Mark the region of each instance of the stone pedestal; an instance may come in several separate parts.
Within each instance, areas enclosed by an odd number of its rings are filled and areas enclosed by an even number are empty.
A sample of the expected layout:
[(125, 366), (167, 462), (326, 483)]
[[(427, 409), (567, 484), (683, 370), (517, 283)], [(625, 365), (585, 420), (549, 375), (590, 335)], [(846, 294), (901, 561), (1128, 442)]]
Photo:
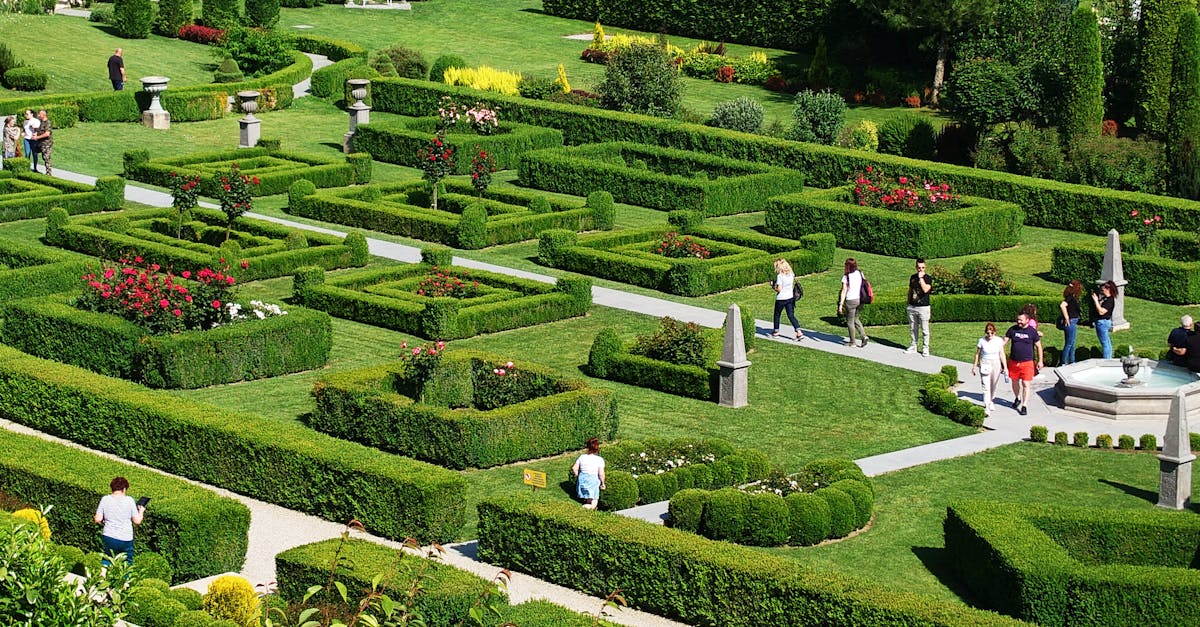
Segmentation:
[(239, 140), (239, 148), (250, 148), (256, 146), (261, 136), (261, 120), (257, 119), (254, 115), (258, 108), (257, 99), (261, 93), (255, 91), (242, 91), (237, 93), (241, 108), (247, 115), (239, 120), (240, 135)]
[(1157, 505), (1166, 508), (1181, 510), (1189, 508), (1192, 482), (1192, 461), (1197, 457), (1191, 453), (1185, 394), (1180, 390), (1173, 401), (1164, 441), (1163, 453), (1158, 456), (1160, 463), (1160, 491)]
[(733, 304), (728, 309), (725, 327), (723, 349), (721, 358), (717, 363), (719, 370), (719, 405), (734, 408), (748, 406), (748, 367), (752, 364), (746, 358), (746, 354), (740, 309), (737, 304)]
[(1108, 232), (1100, 279), (1096, 281), (1097, 287), (1110, 280), (1117, 284), (1117, 292), (1114, 296), (1115, 303), (1112, 315), (1112, 331), (1129, 329), (1131, 325), (1124, 317), (1124, 289), (1127, 282), (1124, 278), (1123, 271), (1123, 263), (1118, 231), (1113, 229)]
[(348, 107), (349, 119), (349, 129), (343, 139), (343, 151), (348, 154), (354, 151), (352, 141), (358, 125), (369, 123), (370, 106), (366, 105), (363, 101), (367, 96), (370, 81), (366, 79), (348, 79), (347, 84), (351, 88), (350, 93), (355, 102)]
[(170, 128), (170, 114), (161, 105), (160, 95), (167, 89), (167, 85), (170, 79), (166, 77), (154, 76), (141, 78), (144, 91), (151, 95), (151, 101), (148, 109), (142, 113), (142, 124), (152, 129), (165, 130)]

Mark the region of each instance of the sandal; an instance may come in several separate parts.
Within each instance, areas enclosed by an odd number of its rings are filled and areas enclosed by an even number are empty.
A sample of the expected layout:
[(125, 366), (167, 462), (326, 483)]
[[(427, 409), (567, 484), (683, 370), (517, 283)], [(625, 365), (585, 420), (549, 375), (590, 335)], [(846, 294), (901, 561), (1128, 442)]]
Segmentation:
[(780, 336), (781, 335), (777, 332), (773, 332), (771, 335), (772, 338), (779, 338)]

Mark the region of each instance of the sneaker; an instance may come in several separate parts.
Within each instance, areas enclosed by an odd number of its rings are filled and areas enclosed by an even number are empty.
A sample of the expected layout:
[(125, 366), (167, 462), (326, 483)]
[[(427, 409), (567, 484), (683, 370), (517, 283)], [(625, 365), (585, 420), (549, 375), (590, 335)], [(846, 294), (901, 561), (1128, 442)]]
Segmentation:
[(994, 410), (994, 404), (990, 402), (988, 402), (985, 406), (985, 414), (990, 415), (993, 410)]
[(1023, 416), (1027, 415), (1027, 408), (1025, 405), (1021, 405), (1018, 411), (1019, 415)]
[(864, 336), (861, 341), (859, 345), (860, 348), (866, 347), (870, 339)]
[(927, 347), (922, 351), (922, 356), (926, 357), (930, 357), (930, 352), (928, 347)]
[(842, 341), (842, 345), (847, 347), (854, 346), (854, 341), (849, 339)]
[(806, 335), (802, 333), (797, 333), (794, 339), (798, 342), (803, 340), (806, 339)]
[(917, 349), (916, 345), (912, 345), (907, 348), (905, 352), (908, 353), (916, 353)]

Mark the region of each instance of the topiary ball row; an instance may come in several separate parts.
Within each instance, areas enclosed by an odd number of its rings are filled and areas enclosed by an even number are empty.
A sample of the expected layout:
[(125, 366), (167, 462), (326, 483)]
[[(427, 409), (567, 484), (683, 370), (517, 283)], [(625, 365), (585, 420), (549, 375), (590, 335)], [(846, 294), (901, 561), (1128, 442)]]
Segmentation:
[(636, 476), (624, 470), (609, 470), (606, 474), (606, 488), (601, 495), (601, 508), (608, 510), (622, 510), (641, 504), (653, 503), (670, 499), (681, 490), (698, 489), (704, 491), (743, 484), (762, 479), (770, 471), (771, 463), (765, 453), (752, 449), (733, 450), (730, 445), (729, 450), (710, 463), (694, 463), (657, 474), (644, 473)]

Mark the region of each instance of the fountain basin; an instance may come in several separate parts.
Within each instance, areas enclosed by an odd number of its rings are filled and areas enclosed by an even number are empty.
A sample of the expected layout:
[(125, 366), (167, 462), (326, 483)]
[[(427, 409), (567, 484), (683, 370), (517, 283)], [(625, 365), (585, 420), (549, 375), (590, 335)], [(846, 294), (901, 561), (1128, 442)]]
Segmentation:
[(1165, 361), (1145, 360), (1136, 378), (1144, 383), (1134, 387), (1121, 387), (1117, 385), (1125, 376), (1120, 359), (1091, 359), (1055, 369), (1058, 382), (1055, 386), (1058, 398), (1065, 409), (1113, 420), (1166, 420), (1169, 416), (1172, 400), (1181, 388), (1187, 398), (1188, 420), (1200, 420), (1200, 375)]

